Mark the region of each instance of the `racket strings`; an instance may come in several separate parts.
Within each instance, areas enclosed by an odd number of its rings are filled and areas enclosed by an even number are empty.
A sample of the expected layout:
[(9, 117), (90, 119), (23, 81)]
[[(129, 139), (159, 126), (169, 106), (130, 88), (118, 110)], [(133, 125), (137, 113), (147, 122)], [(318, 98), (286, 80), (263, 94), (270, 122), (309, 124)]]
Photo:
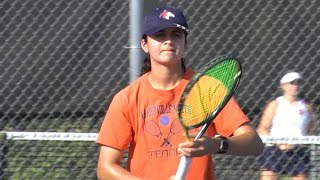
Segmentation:
[(192, 116), (187, 115), (183, 115), (183, 117), (184, 121), (187, 126), (191, 126), (195, 124), (198, 124), (208, 119), (215, 109), (219, 106), (223, 99), (226, 93), (225, 89), (221, 83), (216, 86), (210, 87), (209, 85), (205, 88), (199, 88), (199, 96), (190, 97), (188, 101), (191, 104), (200, 104), (198, 105), (194, 105), (190, 108), (192, 108)]
[(208, 118), (212, 118), (212, 114), (215, 114), (216, 109), (223, 105), (224, 101), (234, 85), (239, 74), (239, 69), (238, 64), (231, 59), (230, 61), (224, 61), (221, 63), (216, 65), (205, 72), (190, 89), (185, 99), (184, 105), (190, 105), (191, 111), (188, 113), (180, 113), (180, 120), (185, 127), (192, 128), (196, 127), (200, 125), (204, 122), (208, 120)]

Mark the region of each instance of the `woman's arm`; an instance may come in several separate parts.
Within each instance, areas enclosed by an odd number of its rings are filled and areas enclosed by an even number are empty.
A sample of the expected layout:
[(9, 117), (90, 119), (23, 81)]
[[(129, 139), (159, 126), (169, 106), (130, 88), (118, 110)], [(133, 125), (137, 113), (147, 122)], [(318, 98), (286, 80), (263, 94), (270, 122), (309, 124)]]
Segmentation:
[(121, 160), (123, 156), (123, 152), (117, 149), (111, 147), (105, 146), (101, 146), (98, 162), (97, 173), (98, 179), (103, 180), (111, 180), (109, 179), (116, 180), (124, 180), (122, 179), (131, 180), (142, 180), (139, 178), (134, 176), (127, 170), (121, 166)]
[(258, 155), (262, 153), (264, 148), (264, 144), (255, 130), (249, 123), (246, 123), (238, 128), (234, 133), (233, 136), (228, 138), (228, 139), (230, 143), (229, 148), (227, 152), (227, 154), (240, 156), (253, 155)]
[[(264, 148), (264, 144), (256, 132), (253, 128), (249, 123), (246, 123), (237, 128), (232, 137), (228, 137), (229, 143), (229, 147), (226, 154), (242, 156), (249, 155), (258, 155), (262, 153)], [(213, 137), (204, 136), (196, 141), (181, 143), (178, 150), (183, 156), (188, 156), (197, 157), (206, 155), (212, 153), (214, 154), (218, 152), (220, 148), (220, 143), (221, 139)]]
[(308, 135), (315, 135), (316, 133), (316, 131), (317, 127), (318, 127), (316, 123), (317, 115), (314, 111), (313, 106), (311, 104), (307, 104), (307, 108), (309, 113), (309, 121), (308, 125), (307, 129), (308, 127), (307, 131)]
[(257, 128), (257, 131), (259, 135), (270, 135), (270, 129), (272, 125), (273, 118), (274, 118), (277, 106), (278, 105), (276, 100), (273, 100), (267, 105), (263, 113), (259, 124)]

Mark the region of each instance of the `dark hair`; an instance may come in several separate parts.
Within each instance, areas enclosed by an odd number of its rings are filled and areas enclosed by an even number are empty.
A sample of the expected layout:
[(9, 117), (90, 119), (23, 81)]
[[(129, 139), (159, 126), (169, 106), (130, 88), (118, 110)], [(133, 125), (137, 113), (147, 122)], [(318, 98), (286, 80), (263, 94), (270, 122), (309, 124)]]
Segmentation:
[[(141, 76), (146, 73), (150, 71), (151, 71), (151, 66), (150, 55), (147, 53), (143, 61), (142, 68), (141, 66), (140, 76)], [(181, 60), (183, 71), (186, 71), (185, 60), (183, 57)], [(144, 40), (147, 41), (147, 36), (145, 35), (143, 35), (142, 39), (146, 39)]]

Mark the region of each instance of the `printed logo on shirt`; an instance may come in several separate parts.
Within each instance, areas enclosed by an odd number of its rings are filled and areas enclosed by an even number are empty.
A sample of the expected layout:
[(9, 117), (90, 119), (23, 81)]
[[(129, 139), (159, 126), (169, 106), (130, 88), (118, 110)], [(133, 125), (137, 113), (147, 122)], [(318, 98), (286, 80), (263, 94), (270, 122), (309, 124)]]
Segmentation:
[(308, 112), (306, 108), (302, 108), (304, 109), (299, 109), (299, 114), (302, 116), (304, 116), (308, 114)]
[[(178, 112), (178, 105), (176, 104), (167, 104), (163, 105), (157, 105), (148, 107), (144, 109), (140, 113), (142, 119), (145, 119), (152, 116), (157, 115), (165, 114), (176, 113)], [(186, 105), (183, 107), (183, 111), (186, 113), (190, 113), (191, 115), (191, 110), (190, 106)]]
[(163, 158), (174, 157), (179, 156), (179, 152), (178, 152), (177, 148), (168, 148), (166, 149), (160, 149), (152, 150), (148, 151), (148, 155), (150, 159), (158, 159)]
[(171, 124), (170, 124), (170, 120), (171, 119), (167, 116), (162, 116), (159, 122), (166, 127), (166, 126), (170, 125), (168, 134), (163, 134), (163, 133), (158, 123), (153, 120), (150, 120), (146, 122), (145, 127), (146, 130), (150, 135), (155, 136), (158, 138), (164, 139), (160, 147), (172, 146), (172, 145), (169, 140), (172, 137), (176, 134), (183, 130), (183, 128), (180, 124), (178, 120), (179, 119), (174, 119)]
[(162, 114), (176, 113), (178, 108), (178, 106), (176, 105), (171, 104), (167, 104), (165, 105), (157, 105), (145, 108), (142, 112), (140, 112), (142, 120), (143, 119), (145, 119), (152, 116)]
[[(178, 109), (178, 104), (166, 104), (162, 105), (156, 105), (147, 107), (143, 109), (140, 113), (140, 118), (143, 120), (145, 128), (145, 133), (150, 137), (150, 141), (156, 142), (155, 147), (148, 147), (148, 157), (151, 159), (158, 159), (171, 157), (175, 157), (179, 156), (177, 149), (176, 139), (177, 135), (181, 136), (181, 139), (184, 139), (181, 132), (183, 128), (179, 121), (177, 117)], [(184, 113), (191, 113), (190, 106), (185, 105), (183, 109)]]

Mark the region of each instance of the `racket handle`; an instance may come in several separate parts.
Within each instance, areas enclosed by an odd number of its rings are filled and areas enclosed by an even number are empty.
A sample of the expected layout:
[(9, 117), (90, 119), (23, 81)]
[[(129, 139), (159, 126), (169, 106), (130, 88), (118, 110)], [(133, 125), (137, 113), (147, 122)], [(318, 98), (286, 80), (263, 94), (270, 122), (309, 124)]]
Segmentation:
[(179, 163), (178, 169), (175, 176), (175, 180), (185, 180), (185, 178), (189, 169), (191, 163), (191, 159), (190, 157), (182, 156)]

